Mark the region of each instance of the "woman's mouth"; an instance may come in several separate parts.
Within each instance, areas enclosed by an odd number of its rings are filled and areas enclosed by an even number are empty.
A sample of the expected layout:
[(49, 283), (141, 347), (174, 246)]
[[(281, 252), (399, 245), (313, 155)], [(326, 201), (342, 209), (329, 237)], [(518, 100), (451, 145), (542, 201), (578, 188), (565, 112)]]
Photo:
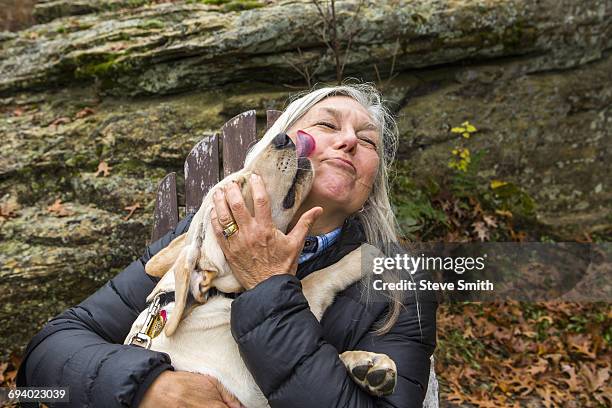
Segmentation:
[(352, 162), (348, 160), (340, 158), (328, 158), (328, 159), (323, 160), (328, 162), (328, 163), (340, 168), (344, 169), (354, 174), (356, 173), (356, 169)]

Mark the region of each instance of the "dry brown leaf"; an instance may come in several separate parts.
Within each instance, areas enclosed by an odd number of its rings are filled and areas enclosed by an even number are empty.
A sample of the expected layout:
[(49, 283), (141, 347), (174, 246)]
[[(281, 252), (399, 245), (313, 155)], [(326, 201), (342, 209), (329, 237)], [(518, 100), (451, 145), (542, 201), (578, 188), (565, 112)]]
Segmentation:
[(61, 203), (61, 199), (56, 199), (54, 203), (51, 205), (47, 207), (47, 212), (54, 214), (59, 217), (68, 216), (73, 214), (73, 212), (65, 208)]
[(138, 203), (136, 203), (130, 206), (126, 206), (124, 209), (129, 211), (129, 214), (123, 219), (126, 221), (133, 215), (136, 210), (141, 208), (140, 204)]
[(505, 210), (495, 210), (495, 213), (500, 216), (508, 218), (512, 218), (513, 216), (512, 212)]
[(569, 379), (562, 379), (563, 383), (564, 382), (568, 385), (570, 393), (571, 392), (575, 392), (580, 391), (580, 383), (576, 374), (575, 369), (574, 367), (569, 365), (563, 364), (562, 367), (562, 372), (563, 372), (569, 375)]
[(76, 119), (80, 119), (91, 115), (95, 113), (96, 112), (92, 109), (87, 107), (76, 113), (75, 116)]
[(592, 342), (587, 336), (578, 334), (579, 335), (568, 335), (567, 338), (568, 345), (577, 352), (585, 355), (592, 359), (596, 358), (596, 353), (592, 349)]
[(21, 208), (17, 201), (16, 197), (10, 197), (8, 200), (0, 204), (0, 220), (4, 220), (13, 217), (17, 216), (16, 211)]
[(477, 221), (471, 224), (475, 233), (476, 233), (477, 237), (480, 241), (485, 241), (489, 239), (489, 230), (483, 221)]
[(546, 372), (549, 366), (548, 361), (544, 359), (540, 358), (538, 358), (538, 362), (527, 369), (528, 372), (533, 376)]
[(4, 380), (4, 374), (7, 369), (8, 365), (8, 363), (4, 362), (5, 363), (0, 363), (0, 384), (2, 384)]
[(123, 50), (128, 46), (124, 43), (119, 43), (111, 46), (110, 49), (113, 51), (118, 51)]
[(17, 374), (17, 370), (9, 370), (11, 371), (6, 371), (4, 374), (4, 379), (5, 383), (9, 384), (13, 382), (14, 381)]
[(24, 111), (22, 108), (15, 108), (12, 113), (14, 117), (19, 117), (23, 115)]
[(605, 385), (610, 377), (610, 373), (608, 368), (604, 367), (604, 368), (597, 369), (597, 367), (586, 364), (581, 364), (580, 373), (587, 385), (589, 391), (593, 392)]
[(512, 229), (510, 229), (510, 233), (511, 237), (514, 241), (521, 242), (525, 241), (526, 237), (527, 239), (527, 235), (525, 232), (521, 231), (517, 232)]
[(486, 215), (482, 217), (485, 223), (488, 227), (497, 228), (498, 226), (497, 222), (494, 216)]
[(110, 170), (113, 168), (107, 164), (105, 161), (101, 161), (98, 165), (97, 171), (95, 173), (95, 177), (98, 177), (102, 172), (103, 176), (103, 177), (107, 177), (110, 173)]
[(68, 117), (60, 117), (56, 119), (48, 126), (54, 126), (56, 127), (60, 125), (70, 123), (71, 121), (72, 120)]

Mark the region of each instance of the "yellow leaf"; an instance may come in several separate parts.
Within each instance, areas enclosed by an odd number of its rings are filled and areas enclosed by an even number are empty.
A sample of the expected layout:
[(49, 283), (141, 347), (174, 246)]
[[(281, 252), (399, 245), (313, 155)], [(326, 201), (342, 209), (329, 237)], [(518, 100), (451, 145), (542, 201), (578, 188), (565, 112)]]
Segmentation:
[(466, 132), (461, 135), (465, 138), (469, 138), (470, 136), (470, 134)]
[(451, 129), (451, 132), (456, 133), (462, 133), (466, 131), (466, 129), (461, 127), (455, 127)]
[(504, 217), (512, 218), (513, 214), (509, 211), (505, 210), (497, 210), (496, 208), (495, 213), (497, 214)]
[(491, 180), (490, 185), (491, 188), (494, 189), (501, 187), (508, 184), (508, 182), (506, 182), (499, 180), (493, 179), (495, 180)]
[(477, 129), (472, 125), (468, 124), (466, 127), (467, 132), (475, 132)]

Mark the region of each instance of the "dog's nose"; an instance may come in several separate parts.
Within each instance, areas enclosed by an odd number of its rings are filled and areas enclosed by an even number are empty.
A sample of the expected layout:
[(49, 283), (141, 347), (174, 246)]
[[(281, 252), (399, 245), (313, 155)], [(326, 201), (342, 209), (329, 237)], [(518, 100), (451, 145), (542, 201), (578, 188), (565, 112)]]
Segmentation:
[(295, 146), (293, 142), (289, 136), (285, 133), (278, 133), (273, 140), (273, 145), (278, 149), (283, 149), (292, 147), (296, 147)]

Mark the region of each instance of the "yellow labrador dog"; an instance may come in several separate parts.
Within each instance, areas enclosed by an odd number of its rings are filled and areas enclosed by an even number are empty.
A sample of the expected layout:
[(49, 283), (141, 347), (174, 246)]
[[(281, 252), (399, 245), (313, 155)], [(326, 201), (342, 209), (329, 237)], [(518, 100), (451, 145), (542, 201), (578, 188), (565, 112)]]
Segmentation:
[[(278, 229), (284, 231), (310, 190), (314, 176), (308, 156), (313, 150), (315, 141), (309, 134), (298, 130), (297, 145), (284, 133), (277, 135), (249, 166), (223, 179), (207, 193), (186, 234), (180, 235), (146, 264), (147, 274), (162, 277), (147, 299), (150, 306), (139, 315), (124, 343), (133, 344), (169, 354), (176, 370), (212, 375), (248, 408), (269, 407), (268, 403), (242, 360), (230, 330), (230, 314), (232, 299), (222, 294), (244, 291), (233, 274), (217, 242), (210, 220), (210, 213), (213, 206), (212, 197), (215, 190), (234, 180), (238, 183), (248, 208), (253, 213), (251, 191), (248, 181), (251, 172), (261, 176), (269, 193), (273, 219)], [(301, 281), (304, 295), (314, 316), (320, 321), (325, 310), (333, 301), (336, 294), (361, 278), (361, 248), (358, 248), (333, 265), (312, 273)], [(396, 379), (396, 365), (387, 355), (361, 351), (347, 351), (340, 356), (353, 380), (373, 395), (382, 395), (393, 391)], [(380, 375), (366, 375), (375, 372)]]

